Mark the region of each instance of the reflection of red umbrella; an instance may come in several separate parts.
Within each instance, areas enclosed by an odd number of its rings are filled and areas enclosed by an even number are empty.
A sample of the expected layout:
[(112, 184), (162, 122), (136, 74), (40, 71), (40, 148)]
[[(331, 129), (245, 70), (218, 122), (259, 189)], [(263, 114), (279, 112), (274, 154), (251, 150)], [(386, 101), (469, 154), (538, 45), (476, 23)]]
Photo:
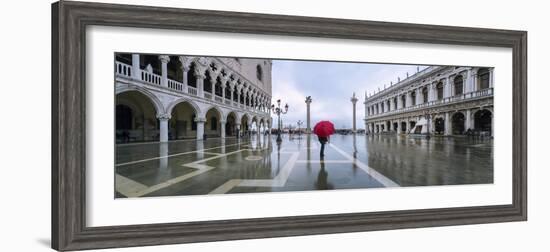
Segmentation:
[(329, 121), (319, 121), (314, 127), (313, 133), (320, 137), (327, 137), (333, 134), (335, 131), (333, 123)]

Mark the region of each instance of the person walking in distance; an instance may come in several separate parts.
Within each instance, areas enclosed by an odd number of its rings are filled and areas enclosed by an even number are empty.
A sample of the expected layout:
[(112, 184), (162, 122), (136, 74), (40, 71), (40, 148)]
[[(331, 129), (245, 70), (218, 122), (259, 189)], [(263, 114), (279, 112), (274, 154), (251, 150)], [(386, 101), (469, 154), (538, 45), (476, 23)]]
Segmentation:
[(313, 131), (318, 137), (319, 141), (321, 144), (320, 156), (322, 160), (324, 157), (324, 152), (325, 146), (329, 139), (329, 136), (333, 134), (335, 131), (333, 123), (329, 121), (319, 121), (315, 126)]
[(328, 141), (328, 137), (318, 137), (319, 141), (321, 145), (320, 151), (320, 155), (321, 159), (324, 158), (324, 153), (325, 145)]

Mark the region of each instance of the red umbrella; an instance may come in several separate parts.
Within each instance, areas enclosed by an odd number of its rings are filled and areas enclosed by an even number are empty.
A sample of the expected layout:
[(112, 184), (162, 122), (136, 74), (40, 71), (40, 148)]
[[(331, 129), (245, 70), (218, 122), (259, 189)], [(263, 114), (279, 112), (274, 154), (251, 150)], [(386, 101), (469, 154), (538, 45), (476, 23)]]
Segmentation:
[(314, 127), (313, 133), (320, 137), (327, 137), (333, 134), (335, 131), (333, 123), (329, 121), (319, 121)]

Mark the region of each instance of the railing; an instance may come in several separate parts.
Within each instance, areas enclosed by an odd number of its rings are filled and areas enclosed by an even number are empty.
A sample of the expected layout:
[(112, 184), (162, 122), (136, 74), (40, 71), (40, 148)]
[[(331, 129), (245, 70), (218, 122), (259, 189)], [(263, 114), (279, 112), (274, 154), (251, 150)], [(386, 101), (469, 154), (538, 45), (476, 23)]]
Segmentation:
[(195, 96), (199, 95), (198, 94), (197, 88), (189, 86), (188, 87), (188, 94), (190, 94)]
[(444, 98), (440, 100), (430, 101), (426, 103), (419, 104), (407, 107), (380, 113), (376, 114), (367, 115), (367, 119), (382, 117), (401, 113), (420, 109), (430, 107), (441, 105), (458, 102), (459, 101), (472, 99), (481, 97), (492, 96), (493, 94), (493, 88), (485, 89), (467, 93)]
[(146, 71), (141, 70), (141, 80), (148, 83), (152, 84), (161, 85), (161, 76), (157, 75), (153, 73), (150, 73)]
[(120, 62), (116, 62), (115, 70), (117, 74), (119, 74), (127, 77), (131, 77), (132, 66), (130, 65), (125, 64)]
[[(169, 89), (182, 93), (186, 93), (194, 96), (198, 96), (198, 92), (197, 88), (188, 85), (186, 90), (183, 83), (170, 79), (168, 79), (166, 84)], [(143, 82), (157, 86), (162, 86), (162, 76), (143, 70), (139, 71), (138, 79)], [(230, 106), (237, 107), (248, 110), (253, 112), (262, 113), (267, 113), (267, 112), (247, 106), (244, 104), (240, 104), (240, 102), (214, 95), (214, 101), (223, 104)], [(121, 62), (115, 61), (115, 71), (116, 75), (125, 77), (126, 78), (133, 78), (132, 73), (132, 66)], [(212, 100), (213, 94), (208, 92), (204, 92), (204, 99), (208, 100)]]
[(168, 79), (168, 88), (181, 92), (184, 92), (183, 87), (183, 83), (178, 82), (170, 79)]

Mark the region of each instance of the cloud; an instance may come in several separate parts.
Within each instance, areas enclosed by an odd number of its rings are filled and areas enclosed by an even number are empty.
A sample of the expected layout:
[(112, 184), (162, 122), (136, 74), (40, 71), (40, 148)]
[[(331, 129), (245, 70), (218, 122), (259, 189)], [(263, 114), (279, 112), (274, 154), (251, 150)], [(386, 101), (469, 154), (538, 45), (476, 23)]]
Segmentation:
[[(411, 65), (385, 64), (353, 63), (310, 61), (298, 61), (274, 60), (272, 72), (272, 103), (276, 103), (277, 98), (282, 100), (282, 106), (288, 102), (289, 108), (288, 114), (282, 116), (284, 125), (291, 124), (295, 127), (298, 121), (306, 122), (306, 110), (305, 97), (311, 95), (313, 100), (311, 104), (311, 116), (312, 124), (321, 120), (331, 120), (337, 128), (352, 128), (352, 105), (350, 98), (355, 91), (358, 100), (356, 107), (356, 122), (358, 128), (364, 128), (363, 117), (364, 119), (364, 94), (367, 90), (370, 94), (374, 91), (390, 85), (390, 82), (396, 83), (398, 77), (404, 79), (407, 72), (411, 74), (416, 72), (417, 66)], [(273, 115), (274, 123), (277, 116)]]

